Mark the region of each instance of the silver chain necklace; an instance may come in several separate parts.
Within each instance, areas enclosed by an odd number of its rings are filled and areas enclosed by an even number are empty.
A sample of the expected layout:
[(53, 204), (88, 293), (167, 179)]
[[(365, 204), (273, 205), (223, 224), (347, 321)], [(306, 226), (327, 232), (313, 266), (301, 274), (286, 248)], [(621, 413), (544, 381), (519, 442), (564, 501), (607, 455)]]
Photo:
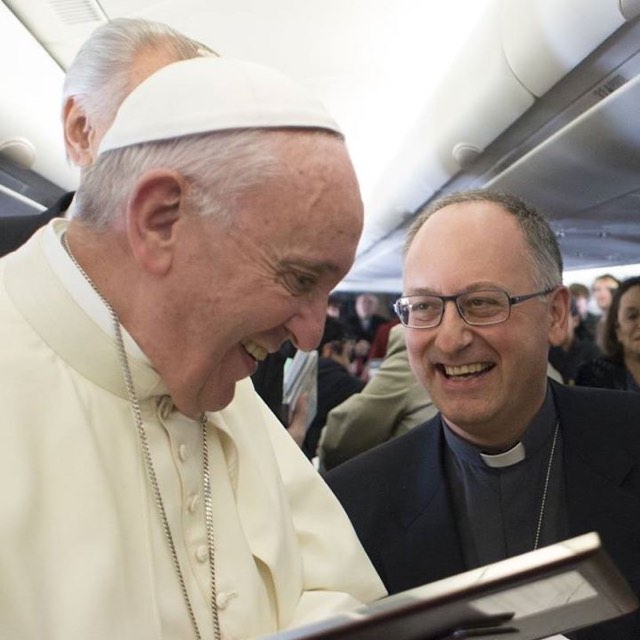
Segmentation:
[(559, 420), (555, 426), (554, 434), (546, 472), (545, 480), (539, 514), (534, 543), (533, 550), (536, 550), (538, 547), (545, 510), (549, 484), (557, 439), (559, 428)]
[[(156, 475), (141, 412), (140, 405), (134, 387), (119, 320), (115, 312), (77, 261), (70, 250), (65, 233), (62, 234), (62, 244), (67, 254), (77, 269), (92, 288), (105, 306), (111, 318), (116, 339), (118, 352), (129, 401), (133, 414), (143, 454), (148, 479), (152, 488), (156, 505), (160, 516), (164, 533), (181, 590), (197, 640), (203, 640), (201, 635), (187, 589), (174, 542)], [(208, 449), (206, 434), (207, 422), (206, 414), (203, 413), (200, 419), (202, 439), (204, 506), (211, 588), (210, 593), (210, 604), (212, 616), (214, 640), (221, 640), (221, 634), (217, 604), (214, 549), (213, 516)]]

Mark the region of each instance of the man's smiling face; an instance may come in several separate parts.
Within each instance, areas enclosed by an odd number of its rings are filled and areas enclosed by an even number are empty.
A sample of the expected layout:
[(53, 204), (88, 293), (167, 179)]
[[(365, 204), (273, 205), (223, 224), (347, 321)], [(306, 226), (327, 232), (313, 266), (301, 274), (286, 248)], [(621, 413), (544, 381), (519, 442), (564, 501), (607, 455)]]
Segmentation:
[[(454, 304), (447, 302), (440, 326), (427, 329), (407, 329), (407, 343), (411, 365), (417, 377), (430, 393), (434, 402), (453, 429), (467, 440), (488, 446), (499, 446), (509, 440), (509, 432), (525, 427), (542, 403), (546, 387), (547, 355), (551, 329), (554, 325), (551, 300), (555, 294), (533, 298), (512, 307), (509, 319), (503, 323), (484, 326), (469, 326), (460, 316)], [(404, 295), (431, 294), (447, 296), (480, 289), (502, 289), (510, 296), (529, 294), (541, 288), (536, 284), (526, 241), (516, 219), (495, 202), (473, 201), (447, 205), (434, 213), (419, 230), (408, 251), (405, 262)]]

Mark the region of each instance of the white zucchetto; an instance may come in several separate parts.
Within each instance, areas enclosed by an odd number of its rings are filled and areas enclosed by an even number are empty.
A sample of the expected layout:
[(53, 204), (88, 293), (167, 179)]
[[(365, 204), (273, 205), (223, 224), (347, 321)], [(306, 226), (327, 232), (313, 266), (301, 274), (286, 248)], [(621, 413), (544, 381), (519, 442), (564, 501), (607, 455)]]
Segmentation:
[(203, 57), (176, 62), (161, 68), (138, 85), (123, 102), (112, 125), (103, 138), (99, 153), (142, 143), (214, 131), (254, 128), (320, 128), (340, 133), (339, 127), (322, 103), (309, 91), (280, 72), (258, 64), (222, 57)]

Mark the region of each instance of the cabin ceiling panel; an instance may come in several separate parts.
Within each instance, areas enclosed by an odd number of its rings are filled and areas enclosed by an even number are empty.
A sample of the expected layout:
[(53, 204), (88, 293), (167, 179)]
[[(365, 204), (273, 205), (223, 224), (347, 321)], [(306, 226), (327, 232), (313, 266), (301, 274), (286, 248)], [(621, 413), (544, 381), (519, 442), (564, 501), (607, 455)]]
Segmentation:
[(637, 76), (523, 157), (488, 184), (493, 187), (519, 194), (549, 214), (552, 218), (590, 208), (601, 202), (608, 202), (617, 196), (636, 191), (640, 186), (640, 127), (638, 123), (638, 105), (640, 101), (640, 76)]
[(2, 89), (0, 93), (0, 146), (6, 146), (11, 140), (26, 141), (24, 146), (34, 149), (34, 160), (30, 168), (58, 184), (70, 189), (77, 181), (77, 172), (68, 165), (65, 157), (60, 120), (60, 103), (63, 72), (23, 25), (4, 4), (0, 3), (0, 57), (3, 61), (2, 76)]
[[(258, 61), (279, 68), (319, 94), (342, 125), (361, 185), (366, 214), (365, 230), (350, 278), (362, 284), (366, 278), (399, 282), (404, 228), (419, 206), (454, 185), (477, 186), (492, 178), (496, 186), (512, 188), (554, 214), (556, 222), (578, 214), (589, 220), (596, 210), (612, 225), (627, 224), (609, 204), (636, 190), (640, 163), (637, 118), (638, 95), (625, 107), (572, 133), (579, 120), (566, 127), (581, 111), (629, 89), (638, 70), (627, 65), (623, 74), (620, 58), (612, 62), (605, 56), (588, 55), (590, 80), (577, 91), (563, 79), (541, 98), (535, 98), (575, 65), (634, 12), (638, 0), (624, 0), (624, 16), (616, 0), (490, 0), (448, 3), (372, 0), (138, 0), (6, 0), (0, 7), (10, 6), (41, 44), (41, 54), (54, 56), (32, 77), (45, 78), (25, 112), (37, 103), (41, 110), (33, 119), (45, 127), (54, 155), (38, 169), (51, 179), (55, 168), (69, 170), (61, 152), (61, 132), (58, 124), (61, 75), (83, 41), (108, 17), (139, 16), (166, 22), (226, 55)], [(483, 152), (534, 111), (541, 118), (525, 136), (510, 143), (490, 163)], [(569, 86), (559, 114), (557, 104), (545, 112), (535, 110), (549, 95)], [(16, 104), (0, 104), (0, 119), (18, 131), (19, 123), (11, 120)], [(564, 136), (563, 145), (549, 146), (555, 135)], [(74, 182), (62, 177), (53, 181), (66, 186)]]
[(515, 74), (525, 87), (538, 97), (544, 94), (626, 21), (620, 9), (619, 0), (601, 0), (589, 2), (576, 0), (502, 0), (501, 33), (505, 54)]

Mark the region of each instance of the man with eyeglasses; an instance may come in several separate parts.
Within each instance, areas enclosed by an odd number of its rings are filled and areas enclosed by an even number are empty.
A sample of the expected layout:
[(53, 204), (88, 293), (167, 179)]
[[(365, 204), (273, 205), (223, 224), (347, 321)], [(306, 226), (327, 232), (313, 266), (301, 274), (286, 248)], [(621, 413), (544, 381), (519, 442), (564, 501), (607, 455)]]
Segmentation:
[[(638, 594), (640, 585), (640, 435), (637, 428), (640, 402), (633, 394), (566, 387), (547, 379), (547, 349), (560, 343), (566, 333), (569, 295), (562, 283), (562, 260), (557, 240), (546, 219), (521, 200), (483, 189), (445, 197), (423, 210), (409, 230), (405, 253), (404, 292), (394, 307), (405, 328), (410, 365), (440, 411), (436, 417), (398, 438), (337, 467), (325, 477), (349, 514), (363, 544), (391, 594), (591, 531), (597, 531), (610, 555)], [(635, 614), (588, 629), (572, 637), (593, 640), (637, 638), (638, 619)]]

